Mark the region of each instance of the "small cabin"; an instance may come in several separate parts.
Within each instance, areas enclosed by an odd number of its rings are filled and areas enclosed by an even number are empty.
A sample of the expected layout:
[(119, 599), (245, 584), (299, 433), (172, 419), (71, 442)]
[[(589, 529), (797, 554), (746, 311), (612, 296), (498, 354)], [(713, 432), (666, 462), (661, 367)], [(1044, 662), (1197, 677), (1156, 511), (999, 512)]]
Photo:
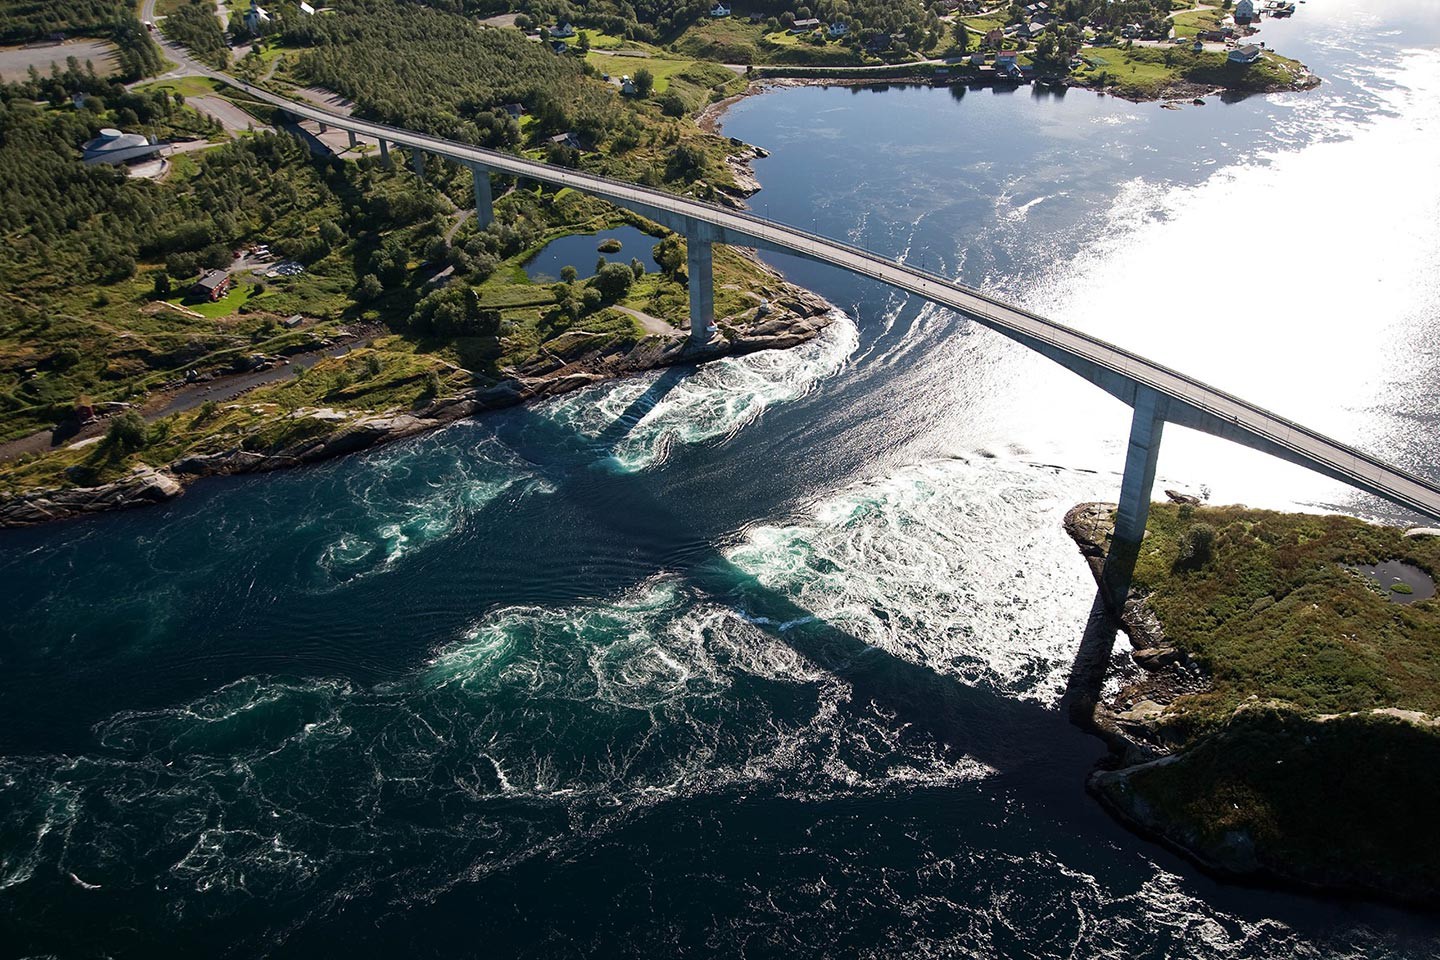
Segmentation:
[(717, 2), (709, 11), (709, 16), (713, 19), (719, 19), (728, 18), (731, 14), (731, 8), (721, 3)]
[(1250, 44), (1230, 50), (1228, 56), (1228, 62), (1244, 65), (1252, 64), (1260, 58), (1261, 48), (1253, 44)]

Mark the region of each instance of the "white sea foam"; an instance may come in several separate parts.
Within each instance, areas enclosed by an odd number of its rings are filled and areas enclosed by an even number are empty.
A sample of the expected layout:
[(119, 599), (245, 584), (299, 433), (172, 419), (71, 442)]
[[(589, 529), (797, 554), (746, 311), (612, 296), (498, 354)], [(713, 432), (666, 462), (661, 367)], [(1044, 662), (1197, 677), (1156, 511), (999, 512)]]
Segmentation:
[[(643, 399), (662, 378), (677, 376), (674, 372), (659, 371), (615, 384), (608, 384), (577, 392), (543, 407), (544, 413), (566, 429), (599, 442), (628, 411), (642, 413), (636, 423), (613, 445), (595, 451), (599, 464), (618, 472), (636, 472), (663, 461), (672, 444), (691, 444), (732, 436), (761, 416), (769, 406), (796, 400), (842, 369), (858, 345), (858, 328), (852, 319), (837, 310), (830, 325), (813, 341), (788, 350), (760, 352), (706, 364), (686, 374), (651, 403)], [(630, 410), (640, 401), (639, 411)]]
[(1015, 695), (1052, 700), (1060, 693), (1075, 639), (1084, 625), (1075, 619), (1093, 588), (1082, 565), (1074, 562), (1059, 522), (1062, 513), (1081, 493), (1087, 477), (1057, 476), (1024, 463), (978, 458), (973, 462), (955, 459), (923, 463), (878, 480), (861, 482), (816, 505), (810, 516), (796, 523), (753, 527), (727, 555), (766, 586), (786, 594), (815, 615), (846, 630), (866, 642), (916, 662), (942, 665), (972, 680), (1004, 684)]

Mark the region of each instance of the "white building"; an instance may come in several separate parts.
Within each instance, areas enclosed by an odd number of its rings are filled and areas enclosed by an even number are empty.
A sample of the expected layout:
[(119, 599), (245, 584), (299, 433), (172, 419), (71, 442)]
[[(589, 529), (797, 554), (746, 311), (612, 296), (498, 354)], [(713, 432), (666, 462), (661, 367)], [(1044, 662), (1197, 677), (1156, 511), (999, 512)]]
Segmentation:
[(718, 2), (710, 9), (709, 16), (713, 19), (722, 19), (731, 16), (731, 8), (722, 3)]
[(126, 133), (114, 128), (101, 129), (99, 136), (83, 145), (83, 162), (88, 165), (102, 164), (117, 165), (148, 158), (159, 153), (162, 145), (153, 143), (143, 135), (132, 133)]
[(843, 37), (848, 34), (848, 24), (841, 22), (832, 22), (828, 28), (828, 36), (833, 39)]
[(1237, 23), (1247, 23), (1255, 19), (1254, 0), (1237, 0), (1233, 15)]
[(308, 3), (301, 0), (299, 6), (300, 14), (307, 16), (315, 15), (316, 9)]
[(568, 22), (564, 22), (550, 32), (551, 38), (571, 38), (575, 36), (576, 32), (572, 25)]

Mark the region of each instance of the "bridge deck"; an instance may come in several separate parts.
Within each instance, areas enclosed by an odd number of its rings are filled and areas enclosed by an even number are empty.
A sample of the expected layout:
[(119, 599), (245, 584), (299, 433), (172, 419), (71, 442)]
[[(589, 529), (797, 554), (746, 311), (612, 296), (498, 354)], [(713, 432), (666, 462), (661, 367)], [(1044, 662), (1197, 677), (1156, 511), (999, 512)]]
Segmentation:
[(1375, 494), (1419, 514), (1440, 520), (1440, 486), (1390, 465), (1377, 458), (1144, 357), (941, 277), (814, 234), (737, 211), (631, 184), (323, 110), (311, 104), (292, 101), (219, 73), (205, 72), (291, 114), (458, 161), (563, 187), (571, 187), (653, 216), (677, 230), (685, 223), (709, 225), (718, 241), (788, 252), (865, 275), (946, 307), (1033, 348), (1133, 405), (1137, 390), (1148, 389), (1166, 398), (1166, 420), (1247, 445)]

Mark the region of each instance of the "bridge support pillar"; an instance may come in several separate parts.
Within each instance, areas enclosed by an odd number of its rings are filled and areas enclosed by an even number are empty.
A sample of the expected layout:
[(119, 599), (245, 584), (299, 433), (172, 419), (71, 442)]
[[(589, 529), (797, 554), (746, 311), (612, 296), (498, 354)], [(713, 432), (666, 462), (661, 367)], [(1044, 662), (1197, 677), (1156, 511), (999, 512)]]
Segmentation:
[(494, 220), (493, 209), (493, 200), (489, 169), (478, 164), (470, 164), (472, 175), (474, 200), (478, 226), (483, 229), (491, 224)]
[(1148, 388), (1137, 386), (1125, 465), (1113, 534), (1102, 574), (1102, 588), (1107, 600), (1116, 611), (1123, 607), (1143, 540), (1151, 502), (1151, 494), (1165, 421), (1166, 398)]
[(348, 137), (349, 147), (353, 149), (358, 145), (358, 141), (356, 133), (353, 131), (347, 131)]
[(687, 226), (687, 267), (691, 330), (689, 339), (690, 345), (701, 345), (709, 343), (715, 331), (714, 316), (714, 294), (712, 240), (706, 225), (691, 221)]
[(390, 156), (389, 149), (387, 142), (383, 138), (378, 140), (380, 156), (383, 164), (388, 168), (393, 168), (393, 162)]
[(328, 128), (325, 122), (319, 122), (318, 125), (320, 134), (324, 134), (328, 132)]
[(417, 176), (423, 179), (425, 175), (425, 160), (423, 151), (412, 147), (411, 151), (414, 170)]

